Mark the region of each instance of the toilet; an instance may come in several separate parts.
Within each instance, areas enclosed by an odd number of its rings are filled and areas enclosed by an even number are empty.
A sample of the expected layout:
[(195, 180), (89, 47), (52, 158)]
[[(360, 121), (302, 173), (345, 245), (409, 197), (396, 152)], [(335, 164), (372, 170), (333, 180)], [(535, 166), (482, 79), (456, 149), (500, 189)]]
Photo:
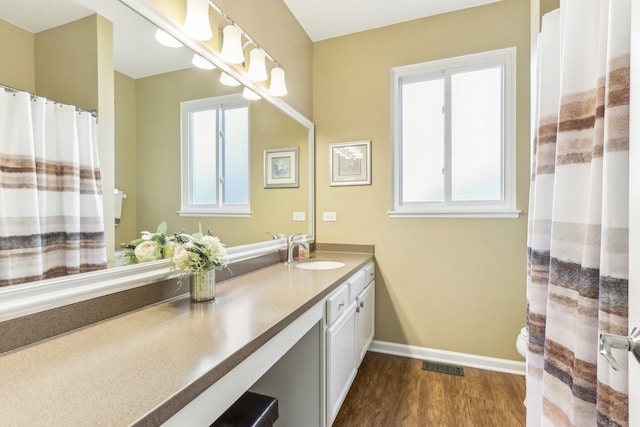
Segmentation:
[(523, 327), (520, 331), (519, 335), (517, 336), (516, 343), (516, 347), (518, 352), (522, 357), (526, 359), (526, 355), (528, 343), (528, 333), (526, 327)]

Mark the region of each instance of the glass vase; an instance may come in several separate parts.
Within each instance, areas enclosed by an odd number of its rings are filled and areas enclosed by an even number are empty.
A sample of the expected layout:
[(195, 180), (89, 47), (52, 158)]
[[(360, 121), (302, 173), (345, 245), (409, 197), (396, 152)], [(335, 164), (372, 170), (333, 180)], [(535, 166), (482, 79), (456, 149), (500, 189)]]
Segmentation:
[(193, 301), (208, 301), (214, 299), (215, 295), (215, 270), (209, 270), (196, 273), (190, 276), (190, 296)]

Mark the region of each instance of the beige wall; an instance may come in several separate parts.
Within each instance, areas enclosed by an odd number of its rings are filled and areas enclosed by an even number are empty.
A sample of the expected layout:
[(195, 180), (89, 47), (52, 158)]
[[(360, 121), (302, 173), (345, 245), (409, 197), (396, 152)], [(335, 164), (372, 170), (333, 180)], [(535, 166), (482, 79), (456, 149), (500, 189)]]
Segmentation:
[(540, 13), (541, 17), (548, 12), (552, 10), (556, 9), (560, 7), (560, 0), (540, 0)]
[[(376, 339), (385, 341), (508, 359), (520, 360), (515, 348), (515, 339), (525, 320), (526, 238), (529, 156), (529, 62), (530, 4), (521, 0), (506, 0), (488, 5), (314, 43), (314, 121), (316, 125), (316, 195), (317, 237), (320, 242), (374, 243), (378, 268), (376, 296)], [(397, 66), (503, 48), (517, 46), (517, 206), (525, 213), (518, 219), (389, 219), (388, 214), (391, 198), (390, 119), (390, 68)], [(372, 139), (372, 186), (329, 187), (328, 166), (328, 144), (337, 142)], [(337, 222), (321, 222), (323, 211), (337, 211)]]
[(34, 47), (35, 39), (34, 34), (15, 26), (10, 23), (0, 19), (0, 58), (4, 58), (0, 62), (0, 83), (31, 92), (35, 92), (35, 60)]
[(97, 15), (92, 15), (85, 18), (35, 34), (36, 80), (36, 92), (40, 95), (89, 110), (98, 110), (98, 104), (98, 46)]
[[(127, 199), (126, 203), (137, 203), (137, 230), (152, 230), (161, 222), (166, 221), (170, 232), (182, 229), (188, 232), (196, 232), (200, 222), (204, 230), (210, 229), (228, 245), (232, 246), (270, 239), (264, 232), (288, 233), (307, 232), (309, 223), (292, 222), (292, 211), (304, 211), (308, 214), (308, 164), (307, 129), (263, 101), (252, 102), (250, 107), (251, 167), (250, 198), (253, 215), (249, 218), (180, 217), (177, 212), (180, 208), (180, 102), (229, 94), (237, 90), (211, 83), (216, 72), (191, 69), (153, 76), (136, 80), (136, 126), (137, 160), (135, 168), (137, 189), (135, 201)], [(300, 188), (263, 189), (263, 156), (264, 148), (299, 147), (300, 169), (299, 178)], [(135, 235), (124, 241), (133, 239)]]

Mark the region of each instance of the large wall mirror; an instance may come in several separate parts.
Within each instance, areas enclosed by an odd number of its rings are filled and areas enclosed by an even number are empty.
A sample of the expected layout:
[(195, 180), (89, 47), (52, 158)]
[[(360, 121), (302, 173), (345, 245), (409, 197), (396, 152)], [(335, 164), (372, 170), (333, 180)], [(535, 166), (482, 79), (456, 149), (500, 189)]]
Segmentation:
[[(165, 221), (169, 232), (183, 230), (194, 233), (201, 224), (203, 230), (210, 229), (228, 245), (231, 262), (275, 251), (285, 246), (284, 239), (273, 240), (270, 233), (285, 234), (302, 233), (313, 239), (313, 124), (280, 99), (270, 96), (264, 88), (246, 80), (240, 70), (223, 63), (211, 45), (191, 40), (182, 34), (180, 24), (157, 9), (151, 1), (142, 0), (0, 0), (0, 34), (11, 34), (15, 27), (35, 34), (66, 25), (96, 14), (113, 23), (114, 105), (113, 120), (115, 170), (113, 177), (105, 177), (105, 193), (117, 189), (125, 193), (119, 225), (114, 227), (111, 216), (105, 230), (111, 234), (109, 249), (112, 253), (122, 244), (138, 237), (143, 230), (154, 231), (158, 224)], [(261, 95), (262, 99), (249, 102), (249, 186), (250, 214), (230, 216), (181, 215), (181, 135), (180, 108), (182, 102), (226, 96), (240, 96), (243, 86), (233, 87), (222, 85), (218, 80), (223, 70)], [(164, 277), (171, 271), (167, 260), (54, 279), (45, 285), (37, 282), (0, 288), (0, 320), (124, 289)], [(264, 188), (265, 149), (298, 148), (298, 187)], [(185, 42), (186, 46), (172, 49), (161, 45), (153, 38), (158, 26)], [(217, 66), (214, 70), (204, 70), (191, 65), (195, 52)], [(58, 293), (45, 302), (24, 305), (25, 298), (54, 291)], [(2, 37), (0, 49), (7, 50), (3, 43), (12, 44), (14, 55), (22, 55), (12, 38)], [(0, 83), (37, 93), (37, 87), (25, 87), (0, 79)], [(304, 212), (304, 220), (293, 220), (294, 213)], [(60, 101), (78, 104), (58, 95)], [(96, 58), (78, 59), (94, 63)], [(34, 70), (35, 77), (46, 71)], [(103, 124), (98, 110), (99, 126)]]

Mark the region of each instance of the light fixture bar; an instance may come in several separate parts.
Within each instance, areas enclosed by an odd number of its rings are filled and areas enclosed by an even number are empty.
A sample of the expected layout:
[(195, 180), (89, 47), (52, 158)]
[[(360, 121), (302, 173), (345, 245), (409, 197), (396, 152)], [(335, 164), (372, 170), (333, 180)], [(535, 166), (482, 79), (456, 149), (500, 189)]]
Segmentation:
[(270, 61), (274, 63), (276, 67), (281, 67), (281, 64), (272, 56), (262, 48), (256, 40), (252, 37), (242, 28), (225, 12), (219, 7), (211, 0), (209, 0), (209, 5), (231, 25), (235, 26), (241, 31), (243, 36), (251, 43), (256, 47), (262, 50)]

